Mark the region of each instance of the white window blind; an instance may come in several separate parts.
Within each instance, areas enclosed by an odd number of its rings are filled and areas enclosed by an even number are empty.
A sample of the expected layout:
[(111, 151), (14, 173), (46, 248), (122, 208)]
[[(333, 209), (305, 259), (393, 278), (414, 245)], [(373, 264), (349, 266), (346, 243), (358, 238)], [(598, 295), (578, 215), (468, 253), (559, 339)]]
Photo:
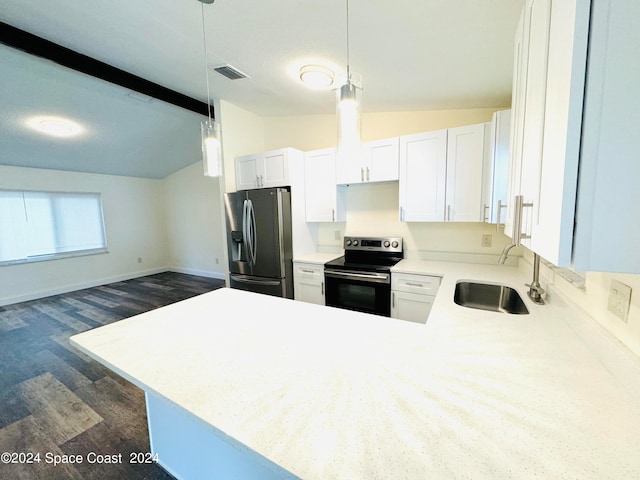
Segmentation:
[(44, 192), (26, 191), (12, 191), (0, 190), (0, 262), (14, 262), (34, 260), (90, 251), (106, 250), (106, 243), (101, 198), (99, 194), (93, 193)]

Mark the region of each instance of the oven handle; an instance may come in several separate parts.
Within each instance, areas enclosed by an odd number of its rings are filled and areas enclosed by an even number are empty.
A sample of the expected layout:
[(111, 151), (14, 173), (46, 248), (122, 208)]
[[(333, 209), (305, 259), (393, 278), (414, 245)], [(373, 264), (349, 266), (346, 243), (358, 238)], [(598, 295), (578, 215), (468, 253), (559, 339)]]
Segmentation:
[(332, 277), (339, 277), (356, 280), (363, 279), (375, 281), (383, 283), (389, 283), (390, 279), (390, 274), (382, 274), (360, 273), (346, 272), (331, 270), (325, 270), (325, 276)]

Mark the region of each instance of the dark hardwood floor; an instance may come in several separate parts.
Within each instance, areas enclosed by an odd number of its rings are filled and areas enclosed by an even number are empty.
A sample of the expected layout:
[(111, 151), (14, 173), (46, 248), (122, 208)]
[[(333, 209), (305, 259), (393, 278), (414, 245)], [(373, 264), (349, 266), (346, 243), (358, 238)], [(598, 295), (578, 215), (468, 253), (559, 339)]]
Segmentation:
[[(0, 452), (15, 452), (14, 459), (18, 463), (7, 463), (4, 455), (0, 464), (0, 479), (173, 479), (156, 464), (130, 464), (131, 454), (150, 452), (144, 394), (141, 390), (72, 347), (67, 339), (72, 335), (222, 287), (225, 281), (168, 272), (27, 302), (0, 307)], [(57, 459), (66, 463), (54, 464)]]

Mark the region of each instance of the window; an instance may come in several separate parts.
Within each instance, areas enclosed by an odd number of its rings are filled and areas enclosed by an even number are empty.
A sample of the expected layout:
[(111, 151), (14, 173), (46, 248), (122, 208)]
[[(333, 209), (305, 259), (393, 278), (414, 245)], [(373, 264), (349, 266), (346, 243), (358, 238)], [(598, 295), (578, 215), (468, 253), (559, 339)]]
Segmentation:
[(106, 241), (100, 193), (41, 192), (0, 190), (0, 263), (16, 263), (48, 259), (77, 254), (96, 253), (106, 251)]

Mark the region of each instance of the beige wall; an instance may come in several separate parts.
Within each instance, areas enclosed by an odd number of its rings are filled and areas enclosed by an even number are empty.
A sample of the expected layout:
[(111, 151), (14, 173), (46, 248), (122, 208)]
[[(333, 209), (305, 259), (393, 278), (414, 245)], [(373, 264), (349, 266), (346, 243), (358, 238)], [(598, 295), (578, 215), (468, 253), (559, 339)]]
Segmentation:
[(175, 271), (218, 278), (224, 278), (226, 267), (224, 260), (224, 251), (226, 247), (224, 241), (220, 190), (223, 182), (220, 178), (205, 177), (201, 160), (165, 178), (163, 182), (164, 202), (164, 212), (167, 226), (168, 266)]
[[(493, 112), (509, 107), (496, 107), (494, 108), (430, 111), (390, 112), (364, 113), (362, 120), (362, 139), (366, 141), (460, 126), (490, 121)], [(265, 150), (269, 150), (286, 147), (292, 147), (305, 151), (335, 146), (337, 136), (335, 115), (310, 115), (306, 116), (272, 117), (264, 117), (264, 128)]]
[(82, 192), (99, 192), (102, 196), (105, 226), (109, 253), (6, 266), (0, 267), (0, 304), (12, 303), (125, 279), (165, 270), (167, 257), (166, 228), (165, 218), (162, 212), (163, 199), (162, 192), (163, 181), (128, 177), (6, 166), (0, 166), (0, 188), (9, 189)]
[(265, 129), (264, 118), (220, 99), (215, 105), (218, 120), (220, 121), (222, 133), (222, 144), (224, 180), (224, 192), (235, 191), (235, 178), (234, 159), (238, 156), (260, 152), (271, 149), (265, 145)]
[[(640, 357), (640, 275), (598, 272), (586, 272), (586, 279), (584, 288), (578, 288), (547, 268), (542, 268), (541, 273), (545, 280), (550, 281), (556, 288), (605, 329), (636, 355)], [(632, 293), (629, 314), (627, 322), (623, 321), (608, 310), (608, 299), (612, 279), (617, 280), (631, 287)], [(530, 263), (534, 254), (525, 248), (524, 256)], [(544, 288), (545, 283), (541, 282)]]

